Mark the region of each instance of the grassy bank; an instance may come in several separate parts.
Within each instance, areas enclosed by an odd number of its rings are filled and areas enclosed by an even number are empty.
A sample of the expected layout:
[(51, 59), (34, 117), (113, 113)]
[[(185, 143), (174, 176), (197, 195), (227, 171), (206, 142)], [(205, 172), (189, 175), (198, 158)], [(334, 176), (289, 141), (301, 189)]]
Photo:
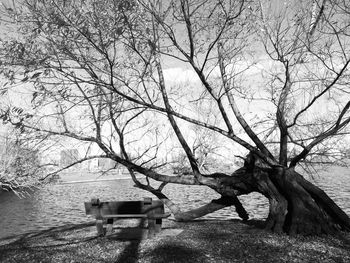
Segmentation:
[(326, 236), (316, 237), (292, 237), (274, 234), (265, 231), (260, 228), (261, 222), (252, 222), (245, 224), (239, 221), (201, 221), (190, 223), (177, 223), (166, 219), (164, 232), (178, 230), (177, 234), (168, 236), (160, 235), (152, 239), (132, 239), (119, 234), (110, 237), (98, 238), (93, 224), (85, 224), (60, 227), (35, 233), (0, 240), (0, 262), (95, 262), (173, 262), (262, 262), (350, 262), (350, 234), (346, 233), (335, 237)]

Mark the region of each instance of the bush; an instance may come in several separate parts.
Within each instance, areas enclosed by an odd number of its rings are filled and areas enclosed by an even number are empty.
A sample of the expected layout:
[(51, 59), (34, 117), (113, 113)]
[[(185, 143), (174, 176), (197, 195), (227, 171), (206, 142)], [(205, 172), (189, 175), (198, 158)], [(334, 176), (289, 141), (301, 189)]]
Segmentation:
[(177, 155), (179, 156), (173, 157), (173, 160), (171, 164), (171, 168), (173, 173), (178, 175), (182, 175), (191, 174), (192, 172), (189, 161), (188, 161), (187, 157), (184, 153), (182, 154)]
[(27, 191), (34, 188), (39, 184), (39, 179), (43, 173), (43, 169), (41, 168), (40, 163), (38, 151), (26, 146), (18, 140), (15, 140), (11, 138), (6, 138), (2, 144), (2, 146), (0, 149), (0, 189), (8, 191), (14, 191), (17, 195), (21, 196), (29, 192)]

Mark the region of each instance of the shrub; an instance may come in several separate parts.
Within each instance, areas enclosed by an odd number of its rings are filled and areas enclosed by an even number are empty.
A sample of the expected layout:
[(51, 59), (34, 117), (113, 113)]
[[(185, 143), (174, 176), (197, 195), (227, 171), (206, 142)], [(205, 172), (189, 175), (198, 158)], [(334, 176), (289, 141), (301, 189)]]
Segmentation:
[(20, 140), (6, 137), (1, 144), (0, 149), (0, 189), (8, 191), (14, 191), (17, 195), (22, 196), (26, 194), (30, 190), (36, 187), (39, 183), (39, 179), (43, 173), (43, 169), (40, 164), (39, 155), (38, 150), (33, 149), (26, 145), (22, 142)]

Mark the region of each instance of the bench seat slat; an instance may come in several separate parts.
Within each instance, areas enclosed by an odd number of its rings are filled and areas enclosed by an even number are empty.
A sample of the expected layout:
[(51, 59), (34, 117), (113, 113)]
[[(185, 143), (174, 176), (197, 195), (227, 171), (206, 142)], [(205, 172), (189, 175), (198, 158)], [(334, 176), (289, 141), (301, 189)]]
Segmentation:
[(147, 218), (147, 214), (102, 214), (102, 217), (105, 218)]
[(147, 217), (147, 218), (152, 219), (160, 219), (169, 217), (171, 214), (172, 213), (165, 213), (163, 214), (149, 214)]
[(102, 214), (101, 216), (104, 218), (142, 218), (157, 219), (166, 218), (170, 216), (172, 214), (168, 213), (164, 213), (166, 214), (148, 214), (150, 215), (144, 214)]

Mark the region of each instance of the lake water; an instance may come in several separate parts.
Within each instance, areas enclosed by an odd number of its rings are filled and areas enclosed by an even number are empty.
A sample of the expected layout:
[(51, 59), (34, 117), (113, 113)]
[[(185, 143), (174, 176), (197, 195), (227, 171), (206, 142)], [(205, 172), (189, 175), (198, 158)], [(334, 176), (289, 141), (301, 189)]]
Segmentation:
[[(106, 181), (83, 183), (48, 185), (34, 192), (30, 197), (26, 198), (20, 199), (12, 193), (4, 192), (0, 194), (0, 238), (13, 235), (27, 233), (32, 231), (43, 230), (52, 227), (75, 223), (91, 222), (92, 218), (85, 215), (84, 206), (83, 201), (89, 201), (92, 197), (97, 197), (103, 201), (132, 200), (143, 199), (143, 197), (153, 197), (149, 193), (133, 187), (132, 180), (115, 180), (113, 181)], [(336, 170), (325, 171), (314, 178), (314, 181), (324, 189), (336, 203), (350, 215), (350, 170), (343, 168), (336, 168)], [(219, 195), (212, 190), (206, 187), (175, 185), (168, 185), (163, 191), (184, 210), (194, 208), (204, 204), (213, 199), (219, 198)], [(266, 218), (268, 211), (268, 203), (266, 198), (259, 194), (254, 193), (249, 195), (239, 197), (251, 218), (260, 219)], [(207, 219), (229, 219), (238, 218), (234, 208), (229, 207), (203, 217)]]

